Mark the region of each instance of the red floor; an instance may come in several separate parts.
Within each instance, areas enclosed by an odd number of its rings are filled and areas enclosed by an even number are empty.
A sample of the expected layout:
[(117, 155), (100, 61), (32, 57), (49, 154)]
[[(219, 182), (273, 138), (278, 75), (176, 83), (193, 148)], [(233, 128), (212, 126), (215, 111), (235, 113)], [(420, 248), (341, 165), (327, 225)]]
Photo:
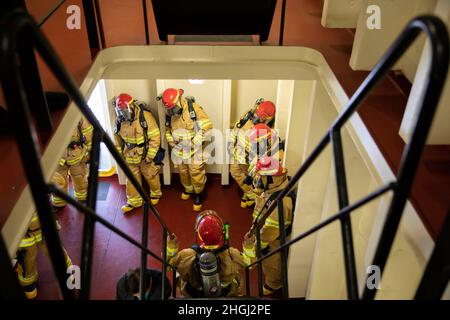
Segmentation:
[[(129, 269), (140, 265), (140, 252), (132, 245), (101, 225), (96, 224), (95, 245), (91, 295), (91, 299), (115, 299), (115, 285), (120, 276)], [(243, 235), (250, 229), (252, 209), (240, 209), (240, 196), (237, 186), (234, 182), (230, 187), (222, 187), (219, 175), (209, 175), (207, 185), (207, 196), (203, 209), (213, 209), (218, 211), (225, 222), (230, 222), (230, 245), (241, 250)], [(192, 210), (192, 201), (184, 201), (180, 199), (181, 186), (178, 177), (174, 175), (173, 186), (163, 188), (163, 197), (157, 208), (170, 229), (178, 236), (180, 243), (180, 248), (190, 247), (195, 241), (193, 229), (196, 214)], [(99, 214), (117, 227), (140, 241), (142, 224), (142, 209), (125, 216), (121, 213), (120, 207), (126, 200), (124, 187), (119, 185), (112, 176), (101, 181), (110, 181), (111, 185), (106, 200), (97, 202), (97, 210)], [(58, 214), (62, 228), (60, 234), (62, 240), (74, 263), (79, 265), (80, 260), (83, 223), (83, 216), (72, 208), (67, 207)], [(38, 261), (40, 276), (38, 292), (40, 300), (59, 299), (55, 280), (48, 259), (45, 255), (40, 254)], [(162, 232), (156, 219), (151, 216), (149, 226), (149, 249), (160, 255), (162, 240)], [(147, 259), (149, 266), (161, 270), (161, 264), (151, 257)], [(252, 275), (252, 294), (255, 295), (257, 291), (256, 275)]]

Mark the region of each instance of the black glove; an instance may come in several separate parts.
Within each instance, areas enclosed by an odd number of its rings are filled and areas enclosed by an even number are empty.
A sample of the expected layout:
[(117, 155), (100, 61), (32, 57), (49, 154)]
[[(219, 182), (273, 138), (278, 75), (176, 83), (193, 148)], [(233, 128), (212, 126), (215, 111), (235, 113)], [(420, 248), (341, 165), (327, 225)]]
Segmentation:
[(160, 165), (164, 164), (162, 162), (165, 156), (165, 149), (164, 149), (160, 147), (153, 160), (156, 165)]
[(244, 184), (248, 185), (252, 185), (253, 179), (251, 176), (247, 175), (243, 181)]

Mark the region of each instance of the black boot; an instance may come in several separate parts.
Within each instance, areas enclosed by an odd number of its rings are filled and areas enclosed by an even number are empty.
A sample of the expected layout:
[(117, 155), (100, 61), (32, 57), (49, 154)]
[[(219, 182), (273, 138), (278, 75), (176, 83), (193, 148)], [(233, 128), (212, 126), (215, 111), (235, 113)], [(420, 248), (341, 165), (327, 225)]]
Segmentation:
[(202, 198), (201, 194), (195, 194), (194, 202), (193, 206), (193, 210), (196, 211), (201, 211), (202, 207)]

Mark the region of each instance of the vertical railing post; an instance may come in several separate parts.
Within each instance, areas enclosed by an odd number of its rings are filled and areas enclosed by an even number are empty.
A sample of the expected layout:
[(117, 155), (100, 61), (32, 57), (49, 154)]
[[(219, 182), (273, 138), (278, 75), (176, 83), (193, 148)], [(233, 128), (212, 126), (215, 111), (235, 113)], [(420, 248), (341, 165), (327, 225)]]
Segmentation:
[[(85, 215), (84, 219), (83, 236), (81, 259), (81, 284), (80, 299), (84, 300), (88, 300), (90, 295), (92, 264), (94, 247), (95, 227), (95, 221), (90, 215)], [(102, 133), (98, 128), (94, 128), (92, 139), (92, 149), (90, 153), (90, 163), (88, 181), (88, 189), (86, 205), (94, 211), (96, 210), (96, 205), (98, 186), (98, 177), (100, 153), (100, 146), (102, 139)]]
[[(145, 278), (147, 270), (147, 253), (145, 250), (141, 250), (141, 262), (140, 285), (140, 296), (141, 300), (145, 300)], [(143, 217), (142, 236), (141, 241), (141, 245), (146, 249), (147, 249), (148, 243), (148, 225), (149, 221), (148, 214), (149, 207), (148, 206), (148, 202), (144, 200)]]
[(95, 3), (91, 0), (83, 0), (83, 11), (86, 24), (88, 39), (91, 51), (91, 58), (94, 59), (96, 55), (100, 50), (99, 28), (97, 24), (95, 9)]
[(148, 45), (150, 44), (149, 31), (148, 20), (147, 9), (147, 5), (146, 0), (142, 0), (143, 12), (144, 23), (145, 29), (146, 44)]
[[(258, 293), (259, 297), (263, 297), (263, 275), (262, 262), (258, 262)], [(260, 229), (261, 228), (257, 227), (255, 232), (256, 234), (256, 248), (257, 260), (261, 259), (262, 255), (261, 248)]]
[[(283, 284), (282, 293), (284, 299), (288, 299), (289, 295), (288, 280), (287, 254), (287, 248), (283, 248), (280, 253), (281, 261), (281, 272)], [(284, 245), (286, 241), (286, 235), (284, 215), (284, 210), (283, 201), (282, 199), (277, 202), (278, 215), (279, 221), (280, 245)]]
[(279, 42), (279, 46), (283, 46), (284, 40), (284, 30), (285, 22), (286, 4), (286, 0), (282, 0), (282, 4), (280, 21), (280, 25)]
[(251, 292), (250, 283), (250, 270), (248, 266), (245, 269), (246, 288), (246, 296), (249, 297), (250, 297)]
[[(49, 200), (48, 189), (43, 174), (40, 162), (40, 155), (38, 151), (39, 145), (35, 132), (30, 125), (32, 122), (28, 111), (29, 107), (28, 94), (22, 94), (27, 92), (23, 84), (21, 73), (17, 64), (16, 53), (13, 49), (6, 51), (0, 51), (0, 80), (3, 89), (4, 97), (11, 113), (11, 117), (15, 124), (15, 134), (21, 160), (41, 224), (42, 229), (47, 245), (50, 258), (59, 286), (60, 291), (64, 299), (73, 299), (72, 293), (67, 286), (67, 269), (65, 256), (59, 236)], [(7, 46), (11, 46), (13, 42), (12, 35), (8, 31), (0, 27), (0, 42)]]
[(33, 41), (27, 33), (22, 41), (18, 41), (18, 54), (20, 62), (20, 68), (22, 75), (22, 80), (24, 84), (28, 101), (32, 101), (33, 108), (31, 110), (35, 116), (40, 130), (47, 132), (51, 132), (53, 128), (47, 101), (42, 84), (36, 59), (33, 46)]
[[(167, 231), (164, 227), (163, 229), (162, 236), (162, 259), (163, 261), (167, 261)], [(165, 290), (166, 268), (165, 264), (163, 264), (162, 267), (162, 283), (161, 296), (162, 294), (161, 300), (164, 300), (165, 298)]]
[[(350, 215), (345, 215), (340, 219), (341, 225), (341, 231), (343, 244), (346, 279), (348, 299), (353, 300), (359, 299), (354, 252), (352, 232), (351, 221)], [(338, 195), (339, 209), (347, 207), (349, 203), (346, 178), (345, 165), (342, 146), (341, 132), (333, 127), (330, 132), (333, 149), (335, 174), (336, 178), (337, 191)]]
[(102, 18), (101, 14), (101, 10), (100, 5), (98, 0), (94, 0), (95, 14), (96, 12), (98, 31), (99, 31), (102, 49), (104, 49), (106, 48), (106, 44), (104, 30)]
[(427, 300), (431, 299), (436, 300), (440, 300), (450, 280), (450, 210), (449, 210), (438, 237), (436, 240), (433, 252), (428, 262), (415, 296), (415, 300)]
[(173, 286), (172, 293), (172, 297), (175, 298), (176, 298), (177, 282), (176, 274), (176, 270), (172, 268), (172, 288)]

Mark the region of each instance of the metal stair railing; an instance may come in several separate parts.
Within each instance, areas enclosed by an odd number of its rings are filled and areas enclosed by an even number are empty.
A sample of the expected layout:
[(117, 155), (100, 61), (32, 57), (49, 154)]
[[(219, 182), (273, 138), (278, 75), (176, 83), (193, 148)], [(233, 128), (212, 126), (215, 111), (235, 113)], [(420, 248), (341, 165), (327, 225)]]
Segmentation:
[[(437, 17), (424, 15), (417, 17), (410, 22), (363, 82), (351, 98), (344, 110), (333, 123), (328, 131), (291, 179), (285, 189), (280, 192), (261, 217), (253, 222), (250, 233), (256, 235), (256, 246), (257, 260), (246, 267), (246, 277), (247, 295), (250, 294), (249, 280), (251, 267), (258, 265), (258, 286), (259, 296), (262, 296), (262, 262), (276, 253), (281, 253), (281, 265), (283, 281), (283, 297), (288, 299), (288, 284), (287, 251), (290, 246), (335, 221), (340, 219), (343, 244), (346, 277), (347, 295), (348, 299), (374, 299), (376, 291), (366, 287), (361, 297), (358, 292), (358, 286), (355, 263), (350, 214), (356, 209), (389, 191), (394, 193), (390, 204), (372, 264), (378, 266), (382, 273), (398, 228), (406, 202), (412, 186), (417, 169), (446, 78), (449, 64), (449, 36), (445, 24)], [(370, 92), (384, 79), (391, 69), (411, 45), (421, 32), (426, 33), (430, 42), (431, 54), (431, 59), (423, 97), (416, 122), (414, 131), (409, 142), (404, 147), (399, 170), (396, 176), (396, 181), (387, 184), (352, 204), (349, 204), (341, 135), (341, 129), (361, 105)], [(332, 144), (335, 174), (339, 206), (339, 212), (305, 232), (286, 242), (285, 226), (282, 200), (294, 187), (303, 175), (307, 171), (329, 143)], [(278, 207), (280, 238), (280, 246), (272, 250), (269, 254), (262, 256), (260, 244), (260, 230), (264, 224), (266, 218), (272, 213)]]
[[(144, 297), (144, 277), (147, 264), (147, 254), (163, 263), (163, 283), (166, 276), (166, 267), (172, 268), (173, 283), (175, 283), (175, 267), (167, 262), (167, 254), (165, 245), (163, 245), (161, 258), (147, 248), (148, 230), (148, 214), (149, 208), (162, 228), (162, 243), (165, 244), (167, 235), (172, 234), (156, 209), (151, 203), (148, 196), (116, 149), (114, 144), (91, 111), (75, 82), (69, 74), (32, 17), (24, 10), (20, 8), (5, 14), (0, 22), (0, 78), (6, 102), (16, 127), (15, 135), (23, 166), (31, 191), (48, 249), (50, 260), (59, 285), (59, 289), (64, 299), (76, 299), (75, 294), (66, 286), (67, 276), (64, 254), (49, 200), (49, 194), (54, 193), (68, 202), (85, 215), (81, 264), (81, 282), (80, 299), (89, 299), (91, 272), (95, 227), (97, 221), (141, 250), (141, 263), (140, 296)], [(40, 153), (36, 130), (32, 125), (30, 114), (30, 103), (36, 89), (24, 84), (23, 76), (36, 70), (23, 69), (31, 66), (26, 63), (26, 57), (33, 53), (34, 48), (36, 50), (86, 119), (91, 123), (94, 128), (89, 172), (87, 205), (83, 205), (53, 185), (45, 182), (40, 162)], [(120, 167), (143, 199), (144, 203), (142, 234), (141, 244), (95, 213), (98, 182), (98, 171), (101, 141), (105, 144)], [(164, 282), (162, 286), (162, 299), (166, 296)], [(47, 113), (48, 119), (43, 119), (51, 125), (51, 120)], [(16, 293), (18, 288), (10, 288)], [(24, 48), (30, 51), (25, 53)], [(172, 296), (176, 295), (175, 289)], [(38, 90), (42, 90), (41, 85)]]
[(433, 252), (429, 260), (418, 288), (416, 292), (415, 299), (420, 300), (431, 300), (429, 299), (437, 300), (441, 298), (449, 283), (450, 279), (450, 208), (435, 244)]

